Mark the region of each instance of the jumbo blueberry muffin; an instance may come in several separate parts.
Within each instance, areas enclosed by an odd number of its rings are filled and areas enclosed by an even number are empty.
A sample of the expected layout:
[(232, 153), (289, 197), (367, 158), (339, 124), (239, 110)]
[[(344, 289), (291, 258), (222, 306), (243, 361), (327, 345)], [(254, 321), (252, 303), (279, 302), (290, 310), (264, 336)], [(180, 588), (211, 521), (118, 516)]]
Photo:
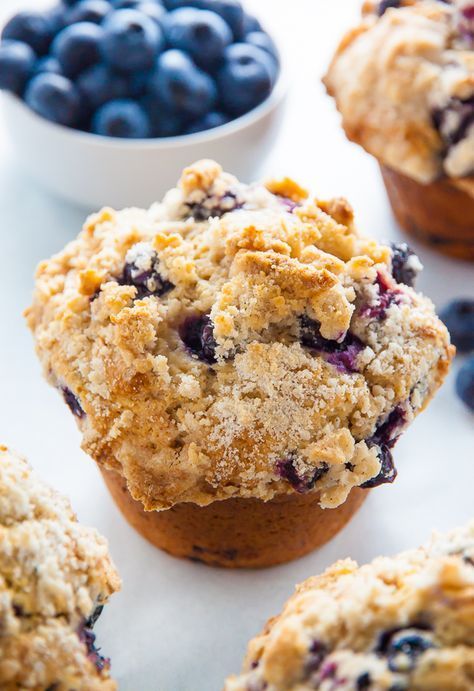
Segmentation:
[(211, 161), (202, 161), (184, 170), (178, 187), (148, 211), (106, 209), (89, 219), (78, 239), (38, 268), (33, 305), (26, 314), (47, 379), (62, 393), (83, 434), (83, 447), (98, 463), (114, 495), (129, 520), (153, 542), (171, 553), (229, 566), (260, 566), (295, 558), (325, 541), (347, 521), (371, 488), (396, 478), (391, 450), (403, 430), (424, 407), (444, 379), (452, 354), (448, 332), (435, 315), (431, 302), (411, 287), (421, 263), (405, 245), (386, 247), (357, 233), (351, 208), (344, 199), (316, 200), (291, 179), (245, 186)]
[(227, 680), (224, 691), (308, 691), (318, 689), (322, 691), (471, 691), (474, 687), (474, 523), (445, 535), (436, 535), (426, 547), (402, 553), (394, 557), (381, 557), (360, 568), (350, 559), (337, 562), (321, 575), (311, 578), (299, 585), (280, 615), (270, 620), (262, 633), (250, 642), (242, 674)]
[(109, 674), (109, 663), (95, 647), (94, 625), (108, 599), (120, 586), (119, 577), (110, 559), (106, 542), (95, 530), (81, 526), (77, 521), (68, 502), (39, 479), (24, 459), (15, 455), (4, 446), (0, 446), (0, 688), (4, 691), (27, 689), (35, 691), (114, 691), (117, 687)]
[(474, 3), (470, 0), (382, 0), (364, 2), (362, 22), (343, 38), (324, 81), (342, 116), (342, 123), (348, 137), (362, 146), (379, 161), (393, 210), (402, 227), (448, 254), (474, 260)]

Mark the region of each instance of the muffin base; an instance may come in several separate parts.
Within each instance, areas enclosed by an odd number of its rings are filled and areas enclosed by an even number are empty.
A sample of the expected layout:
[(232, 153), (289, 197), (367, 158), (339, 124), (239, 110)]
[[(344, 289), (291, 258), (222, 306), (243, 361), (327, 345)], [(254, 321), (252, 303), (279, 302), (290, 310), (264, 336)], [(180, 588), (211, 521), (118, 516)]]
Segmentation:
[(443, 253), (458, 258), (474, 261), (474, 198), (447, 178), (440, 179), (430, 184), (424, 185), (385, 166), (380, 166), (387, 192), (395, 217), (404, 230)]
[(128, 522), (151, 543), (174, 556), (185, 558), (215, 566), (231, 568), (262, 568), (287, 562), (298, 558), (323, 545), (341, 530), (359, 508), (368, 494), (368, 490), (354, 488), (344, 504), (334, 509), (322, 509), (318, 504), (318, 494), (301, 494), (282, 495), (269, 502), (253, 499), (231, 498), (202, 507), (191, 503), (180, 503), (165, 511), (145, 511), (141, 503), (133, 499), (128, 490), (124, 479), (116, 472), (101, 468), (104, 480), (118, 507)]

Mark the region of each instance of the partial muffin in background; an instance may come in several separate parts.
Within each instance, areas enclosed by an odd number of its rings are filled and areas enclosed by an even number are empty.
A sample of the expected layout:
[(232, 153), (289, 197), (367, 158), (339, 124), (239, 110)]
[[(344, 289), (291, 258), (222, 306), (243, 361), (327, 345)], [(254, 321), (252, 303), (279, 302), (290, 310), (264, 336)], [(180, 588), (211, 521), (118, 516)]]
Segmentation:
[(453, 351), (446, 328), (436, 317), (431, 302), (411, 288), (421, 264), (405, 244), (388, 248), (358, 234), (350, 206), (344, 199), (317, 200), (289, 178), (245, 186), (211, 161), (202, 161), (185, 170), (178, 187), (149, 210), (103, 211), (89, 219), (77, 240), (39, 267), (33, 305), (26, 313), (47, 378), (63, 394), (83, 434), (83, 447), (99, 464), (114, 495), (130, 522), (153, 542), (171, 553), (225, 566), (263, 566), (292, 559), (325, 542), (346, 523), (372, 487), (391, 481), (397, 476), (390, 451), (403, 430), (426, 405), (446, 375)]
[(302, 583), (286, 604), (281, 614), (271, 619), (262, 633), (250, 642), (242, 674), (227, 680), (224, 691), (331, 691), (336, 689), (344, 691), (471, 691), (474, 687), (474, 522), (466, 527), (445, 535), (435, 535), (426, 547), (402, 553), (394, 557), (379, 557), (370, 564), (360, 567), (350, 559), (337, 562), (323, 573)]
[(37, 691), (113, 691), (118, 687), (109, 674), (110, 663), (95, 648), (95, 634), (91, 631), (107, 600), (120, 586), (120, 579), (111, 561), (106, 542), (95, 530), (79, 525), (68, 502), (39, 479), (24, 459), (15, 455), (4, 446), (0, 446), (0, 688), (9, 691), (16, 689), (33, 689)]
[(447, 254), (466, 259), (474, 258), (474, 3), (464, 0), (445, 2), (438, 0), (383, 0), (363, 3), (363, 21), (343, 38), (324, 80), (329, 93), (334, 96), (346, 135), (378, 159), (395, 216), (403, 228)]

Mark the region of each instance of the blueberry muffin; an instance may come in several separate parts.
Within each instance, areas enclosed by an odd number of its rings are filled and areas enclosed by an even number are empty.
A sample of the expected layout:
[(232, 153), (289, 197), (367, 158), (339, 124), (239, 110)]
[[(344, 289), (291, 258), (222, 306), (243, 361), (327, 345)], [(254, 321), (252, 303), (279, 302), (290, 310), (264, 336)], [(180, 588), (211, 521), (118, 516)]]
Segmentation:
[(397, 219), (405, 229), (449, 254), (474, 260), (474, 3), (466, 0), (383, 0), (364, 2), (362, 22), (343, 38), (324, 81), (342, 116), (342, 123), (348, 137), (362, 146), (379, 161), (390, 200)]
[(254, 566), (288, 560), (322, 543), (346, 522), (371, 487), (395, 480), (391, 450), (403, 430), (424, 407), (444, 379), (452, 354), (448, 332), (435, 315), (431, 302), (410, 287), (422, 265), (406, 245), (386, 247), (357, 233), (351, 208), (344, 199), (316, 200), (290, 178), (245, 186), (211, 161), (202, 161), (184, 170), (178, 187), (149, 210), (102, 211), (88, 220), (81, 234), (61, 252), (38, 267), (33, 305), (26, 314), (47, 379), (61, 392), (83, 433), (83, 448), (99, 463), (115, 496), (130, 521), (158, 545), (175, 554), (232, 566)]
[(106, 542), (97, 532), (78, 523), (67, 501), (41, 481), (33, 472), (25, 460), (15, 455), (4, 446), (0, 446), (0, 688), (5, 691), (28, 689), (36, 691), (113, 691), (118, 687), (109, 675), (109, 661), (102, 656), (95, 646), (95, 636), (92, 630), (105, 602), (120, 586), (119, 578), (110, 559)]
[(318, 689), (322, 691), (471, 691), (474, 687), (474, 522), (447, 535), (436, 535), (426, 547), (402, 553), (394, 557), (381, 557), (362, 567), (349, 559), (337, 562), (321, 575), (311, 578), (299, 585), (280, 615), (270, 620), (262, 633), (250, 642), (242, 674), (227, 680), (224, 691), (308, 691)]

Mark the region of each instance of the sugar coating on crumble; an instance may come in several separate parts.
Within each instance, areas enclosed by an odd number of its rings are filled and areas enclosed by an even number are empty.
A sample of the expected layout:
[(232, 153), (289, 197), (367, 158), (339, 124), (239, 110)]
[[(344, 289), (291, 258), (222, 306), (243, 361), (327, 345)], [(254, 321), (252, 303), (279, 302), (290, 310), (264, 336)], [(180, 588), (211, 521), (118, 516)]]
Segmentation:
[(103, 605), (120, 586), (119, 577), (110, 559), (106, 542), (97, 532), (78, 523), (67, 500), (41, 481), (25, 460), (0, 445), (0, 687), (6, 691), (21, 689), (68, 691), (113, 691), (118, 687), (110, 677), (108, 661), (100, 656), (94, 645), (94, 636), (91, 629)]
[(462, 188), (474, 195), (474, 43), (474, 13), (472, 2), (461, 0), (446, 3), (439, 0), (405, 0), (385, 2), (364, 2), (362, 21), (343, 38), (324, 80), (329, 93), (334, 96), (347, 136), (362, 146), (382, 163), (422, 183), (428, 183), (443, 175), (453, 178), (463, 178)]
[(359, 567), (350, 559), (337, 562), (320, 575), (309, 579), (299, 586), (280, 614), (269, 621), (262, 633), (250, 642), (242, 674), (227, 680), (224, 691), (309, 691), (313, 689), (351, 691), (370, 689), (381, 691), (470, 691), (474, 686), (474, 522), (447, 535), (435, 535), (426, 547), (405, 552), (393, 557), (379, 557), (370, 564)]
[(254, 497), (266, 500), (294, 492), (319, 492), (321, 507), (338, 507), (353, 487), (394, 479), (390, 450), (401, 432), (429, 400), (445, 376), (452, 354), (446, 327), (436, 318), (431, 302), (408, 286), (421, 265), (405, 245), (394, 250), (358, 234), (351, 207), (344, 199), (317, 200), (289, 178), (245, 186), (212, 161), (200, 161), (184, 171), (178, 187), (150, 209), (104, 210), (89, 219), (78, 238), (38, 268), (33, 304), (26, 314), (47, 379), (62, 393), (83, 432), (83, 447), (100, 465), (121, 472), (132, 494), (148, 510), (161, 510), (186, 501), (204, 505), (231, 497)]

